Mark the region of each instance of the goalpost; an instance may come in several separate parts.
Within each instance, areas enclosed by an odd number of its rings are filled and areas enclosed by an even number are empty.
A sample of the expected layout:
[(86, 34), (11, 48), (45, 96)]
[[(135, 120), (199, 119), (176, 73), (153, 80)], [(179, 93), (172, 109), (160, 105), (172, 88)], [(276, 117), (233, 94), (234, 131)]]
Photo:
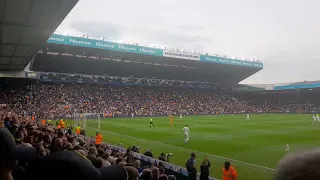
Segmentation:
[(101, 113), (75, 113), (74, 116), (74, 125), (75, 127), (79, 125), (85, 130), (88, 129), (100, 130), (100, 123)]

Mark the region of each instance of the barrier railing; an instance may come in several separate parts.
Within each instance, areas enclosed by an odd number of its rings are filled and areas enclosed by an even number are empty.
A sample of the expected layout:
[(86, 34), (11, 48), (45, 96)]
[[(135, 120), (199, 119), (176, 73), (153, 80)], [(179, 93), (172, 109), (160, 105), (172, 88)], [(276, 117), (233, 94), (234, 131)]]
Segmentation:
[[(266, 167), (237, 160), (219, 156), (207, 153), (194, 150), (172, 145), (165, 143), (148, 140), (130, 136), (113, 132), (108, 131), (100, 130), (103, 136), (105, 141), (113, 144), (113, 146), (117, 146), (120, 142), (122, 146), (128, 146), (137, 145), (141, 146), (140, 152), (144, 152), (147, 148), (153, 147), (152, 152), (158, 155), (164, 151), (164, 153), (172, 153), (175, 155), (169, 159), (172, 166), (172, 168), (185, 173), (185, 169), (181, 167), (184, 166), (191, 153), (192, 152), (196, 153), (197, 161), (200, 163), (197, 163), (198, 169), (202, 159), (207, 158), (211, 163), (210, 172), (210, 176), (216, 177), (213, 179), (221, 179), (218, 177), (222, 176), (222, 167), (225, 161), (230, 161), (231, 163), (237, 170), (239, 175), (239, 179), (252, 180), (262, 179), (265, 180), (272, 179), (273, 174), (274, 170), (273, 168)], [(91, 129), (87, 129), (86, 133), (90, 136), (94, 136), (95, 130)], [(155, 159), (150, 159), (150, 161), (155, 161)]]
[[(141, 160), (148, 162), (151, 164), (158, 164), (159, 162), (163, 162), (164, 168), (181, 174), (185, 176), (188, 176), (188, 172), (187, 169), (180, 166), (176, 165), (166, 162), (147, 156), (144, 155), (139, 153), (133, 152), (133, 156), (138, 159)], [(126, 149), (123, 147), (115, 145), (111, 143), (107, 143), (109, 147), (113, 150), (120, 152), (124, 152), (125, 153), (127, 149)], [(209, 180), (219, 180), (212, 177), (209, 177)], [(85, 139), (89, 138), (93, 140), (95, 139), (89, 137), (83, 136)], [(198, 174), (197, 173), (198, 177), (200, 176), (199, 172)]]

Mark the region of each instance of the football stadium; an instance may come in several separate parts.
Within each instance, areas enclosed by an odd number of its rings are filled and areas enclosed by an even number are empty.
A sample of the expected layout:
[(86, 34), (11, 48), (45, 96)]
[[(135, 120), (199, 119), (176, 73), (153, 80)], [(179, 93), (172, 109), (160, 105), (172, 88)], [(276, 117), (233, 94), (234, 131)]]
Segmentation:
[[(16, 1), (1, 1), (0, 8), (5, 13), (0, 15), (0, 92), (1, 148), (2, 167), (11, 171), (14, 179), (18, 179), (52, 177), (56, 179), (144, 179), (199, 179), (226, 180), (232, 179), (249, 180), (266, 180), (273, 179), (279, 161), (288, 154), (315, 148), (319, 146), (317, 138), (320, 124), (319, 107), (320, 82), (314, 81), (282, 84), (244, 85), (238, 83), (264, 69), (261, 61), (162, 47), (142, 45), (138, 43), (125, 43), (79, 34), (72, 35), (54, 31), (76, 4), (77, 0), (62, 1), (35, 0), (33, 4), (26, 0), (23, 8), (17, 6)], [(56, 174), (53, 169), (61, 168)]]

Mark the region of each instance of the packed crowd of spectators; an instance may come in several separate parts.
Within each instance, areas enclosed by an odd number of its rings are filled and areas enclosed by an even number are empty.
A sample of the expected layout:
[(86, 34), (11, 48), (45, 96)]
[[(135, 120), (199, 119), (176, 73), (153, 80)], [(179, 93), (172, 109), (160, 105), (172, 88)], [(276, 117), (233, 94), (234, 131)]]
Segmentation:
[(0, 129), (0, 140), (1, 170), (0, 175), (2, 180), (37, 179), (42, 180), (48, 178), (63, 180), (65, 179), (90, 180), (135, 180), (139, 179), (148, 180), (175, 180), (177, 176), (167, 173), (161, 161), (156, 164), (150, 164), (141, 162), (133, 156), (132, 148), (129, 147), (126, 152), (118, 151), (103, 143), (99, 143), (90, 138), (75, 134), (69, 129), (58, 129), (54, 126), (50, 124), (40, 125), (37, 121), (33, 121), (17, 114), (11, 108), (8, 107), (0, 109), (1, 126)]
[(100, 85), (70, 84), (35, 84), (25, 88), (2, 91), (0, 94), (1, 103), (14, 108), (15, 112), (19, 112), (23, 115), (33, 115), (39, 118), (71, 117), (76, 113), (101, 113), (116, 116), (131, 116), (132, 113), (136, 116), (170, 115), (177, 115), (181, 114), (186, 115), (223, 114), (250, 113), (261, 113), (265, 112), (272, 113), (284, 113), (288, 112), (307, 113), (317, 112), (320, 108), (316, 98), (314, 102), (307, 98), (286, 100), (285, 95), (263, 94), (254, 95), (238, 94), (227, 94), (219, 92), (189, 89), (180, 89), (136, 86), (106, 86)]

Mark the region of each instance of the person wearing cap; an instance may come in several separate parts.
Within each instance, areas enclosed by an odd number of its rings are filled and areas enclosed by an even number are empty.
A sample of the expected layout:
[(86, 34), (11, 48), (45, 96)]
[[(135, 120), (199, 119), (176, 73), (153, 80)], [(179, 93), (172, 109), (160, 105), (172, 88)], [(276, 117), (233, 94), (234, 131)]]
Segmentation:
[(16, 145), (15, 140), (11, 133), (9, 132), (7, 128), (0, 128), (0, 160), (0, 179), (3, 180), (9, 180), (13, 179), (11, 174), (18, 160), (26, 161), (37, 157), (37, 153), (36, 148), (32, 147), (18, 146)]
[(238, 176), (237, 172), (234, 167), (232, 167), (229, 161), (226, 161), (224, 164), (222, 171), (223, 171), (223, 176), (222, 180), (238, 180)]

